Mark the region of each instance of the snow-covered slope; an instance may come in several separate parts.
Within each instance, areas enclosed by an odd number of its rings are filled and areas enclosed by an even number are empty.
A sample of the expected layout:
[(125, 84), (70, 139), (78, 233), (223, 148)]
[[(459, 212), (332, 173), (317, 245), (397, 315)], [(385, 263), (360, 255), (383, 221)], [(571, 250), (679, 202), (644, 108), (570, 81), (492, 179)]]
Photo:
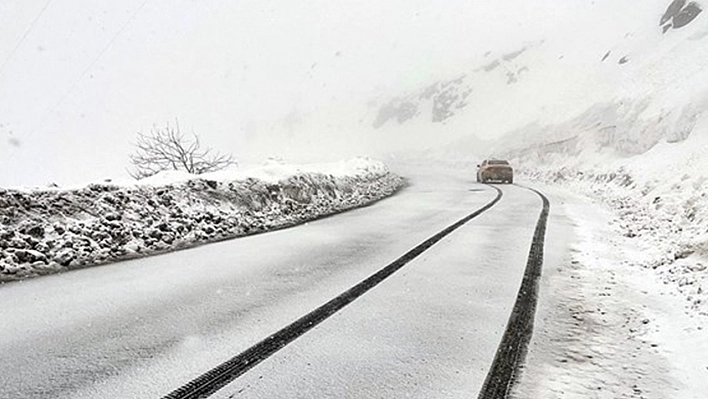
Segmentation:
[[(581, 134), (602, 136), (611, 145), (629, 153), (644, 152), (664, 136), (673, 139), (685, 138), (693, 119), (708, 105), (708, 52), (704, 51), (708, 38), (708, 21), (699, 2), (671, 1), (621, 1), (597, 0), (564, 4), (564, 15), (548, 15), (529, 31), (528, 41), (506, 49), (491, 48), (457, 73), (414, 91), (389, 98), (378, 98), (376, 111), (370, 118), (371, 124), (383, 134), (441, 135), (449, 142), (465, 136), (476, 135), (481, 138), (498, 137), (507, 132), (503, 147), (510, 143), (517, 147), (526, 147), (537, 142), (555, 141)], [(657, 121), (665, 123), (654, 128)]]
[(0, 282), (57, 272), (182, 248), (204, 243), (281, 228), (351, 208), (368, 204), (392, 194), (402, 186), (402, 179), (392, 173), (380, 162), (360, 158), (331, 164), (293, 166), (274, 163), (254, 169), (216, 172), (197, 176), (174, 172), (164, 172), (139, 182), (125, 185), (93, 184), (78, 189), (20, 190), (0, 190)]
[[(708, 183), (708, 84), (708, 19), (698, 11), (702, 5), (677, 0), (670, 3), (668, 9), (654, 20), (656, 24), (632, 33), (631, 39), (609, 52), (626, 54), (627, 60), (610, 96), (571, 118), (557, 122), (539, 121), (514, 130), (498, 143), (492, 152), (512, 159), (519, 172), (532, 179), (561, 184), (601, 201), (615, 211), (627, 235), (646, 247), (643, 258), (635, 260), (637, 265), (653, 268), (668, 282), (674, 283), (698, 312), (708, 314), (706, 293), (702, 287), (708, 285), (705, 267), (708, 244)], [(610, 76), (598, 74), (598, 80)]]

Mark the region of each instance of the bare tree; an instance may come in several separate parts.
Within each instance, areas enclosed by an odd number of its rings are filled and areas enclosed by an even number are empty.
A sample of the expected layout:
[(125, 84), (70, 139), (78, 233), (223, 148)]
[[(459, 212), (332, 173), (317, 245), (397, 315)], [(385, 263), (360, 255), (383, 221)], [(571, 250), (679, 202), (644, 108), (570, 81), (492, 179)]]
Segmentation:
[(180, 131), (178, 122), (174, 127), (168, 124), (163, 128), (153, 127), (149, 135), (138, 132), (138, 138), (135, 144), (136, 149), (134, 153), (130, 155), (130, 162), (133, 166), (133, 170), (129, 170), (129, 174), (136, 179), (142, 179), (153, 175), (161, 171), (172, 170), (179, 170), (194, 174), (200, 174), (223, 169), (237, 163), (232, 155), (225, 155), (214, 151), (210, 148), (202, 148), (199, 138), (195, 133), (193, 139), (184, 136)]

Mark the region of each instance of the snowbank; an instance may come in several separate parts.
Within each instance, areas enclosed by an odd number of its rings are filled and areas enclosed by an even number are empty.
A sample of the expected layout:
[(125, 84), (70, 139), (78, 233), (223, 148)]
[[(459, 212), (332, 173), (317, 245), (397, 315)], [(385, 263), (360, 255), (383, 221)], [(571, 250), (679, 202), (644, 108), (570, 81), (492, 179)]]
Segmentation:
[(670, 143), (662, 141), (643, 154), (631, 156), (616, 156), (611, 150), (579, 144), (577, 148), (587, 148), (580, 151), (555, 145), (537, 146), (517, 153), (513, 161), (519, 173), (529, 179), (559, 185), (593, 198), (612, 209), (625, 236), (633, 238), (643, 250), (640, 256), (634, 258), (632, 263), (656, 271), (667, 284), (673, 284), (685, 297), (691, 309), (708, 316), (708, 156), (708, 117), (700, 117), (689, 137), (682, 141)]
[[(708, 349), (705, 330), (708, 325), (708, 318), (696, 317), (672, 285), (662, 283), (661, 278), (645, 269), (629, 266), (630, 262), (644, 256), (636, 238), (624, 237), (613, 221), (613, 212), (588, 202), (584, 196), (570, 194), (567, 189), (535, 184), (550, 198), (556, 212), (548, 231), (546, 258), (548, 267), (544, 268), (533, 337), (519, 383), (514, 389), (513, 398), (665, 398), (704, 399), (708, 387), (706, 354)], [(571, 244), (561, 257), (553, 250), (566, 243)]]
[(91, 184), (80, 189), (16, 190), (0, 190), (0, 282), (15, 280), (163, 252), (214, 241), (253, 234), (285, 227), (374, 202), (392, 194), (402, 186), (403, 180), (390, 172), (384, 164), (367, 159), (358, 158), (340, 163), (297, 166), (272, 163), (255, 169), (223, 171), (196, 176), (175, 172), (166, 172), (132, 184)]

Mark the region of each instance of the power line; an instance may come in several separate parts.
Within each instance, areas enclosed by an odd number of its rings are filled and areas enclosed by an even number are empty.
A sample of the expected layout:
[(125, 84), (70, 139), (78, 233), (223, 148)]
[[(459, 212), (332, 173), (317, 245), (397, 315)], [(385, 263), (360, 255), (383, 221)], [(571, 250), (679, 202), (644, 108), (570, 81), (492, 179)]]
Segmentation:
[(57, 109), (75, 89), (88, 72), (90, 71), (115, 42), (117, 39), (136, 18), (139, 13), (150, 0), (144, 0), (137, 8), (130, 17), (118, 30), (107, 44), (74, 81), (67, 91), (60, 97), (53, 107), (49, 107), (44, 110), (43, 115), (44, 115), (34, 130), (42, 126), (49, 114)]
[(27, 28), (20, 39), (0, 66), (0, 76), (1, 78), (6, 67), (14, 56), (17, 51), (22, 45), (29, 34), (33, 29), (37, 22), (41, 17), (49, 6), (53, 0), (47, 0), (44, 5), (36, 15)]

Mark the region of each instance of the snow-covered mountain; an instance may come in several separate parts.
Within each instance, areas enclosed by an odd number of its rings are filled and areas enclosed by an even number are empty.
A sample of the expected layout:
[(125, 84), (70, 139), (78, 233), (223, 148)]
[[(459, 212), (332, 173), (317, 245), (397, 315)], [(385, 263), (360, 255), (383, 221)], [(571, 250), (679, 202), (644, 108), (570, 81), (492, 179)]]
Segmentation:
[(484, 138), (505, 136), (493, 150), (500, 151), (525, 148), (543, 142), (556, 142), (586, 136), (604, 147), (610, 147), (622, 154), (637, 154), (646, 151), (661, 140), (680, 141), (688, 137), (699, 115), (708, 105), (708, 53), (705, 48), (708, 37), (708, 21), (702, 13), (703, 4), (683, 0), (646, 2), (597, 0), (578, 3), (574, 13), (555, 26), (540, 26), (529, 36), (529, 41), (503, 51), (490, 50), (458, 74), (413, 91), (390, 98), (379, 99), (369, 123), (383, 134), (398, 134), (402, 131), (426, 131), (432, 134), (446, 136), (448, 143), (454, 139), (472, 135)]

